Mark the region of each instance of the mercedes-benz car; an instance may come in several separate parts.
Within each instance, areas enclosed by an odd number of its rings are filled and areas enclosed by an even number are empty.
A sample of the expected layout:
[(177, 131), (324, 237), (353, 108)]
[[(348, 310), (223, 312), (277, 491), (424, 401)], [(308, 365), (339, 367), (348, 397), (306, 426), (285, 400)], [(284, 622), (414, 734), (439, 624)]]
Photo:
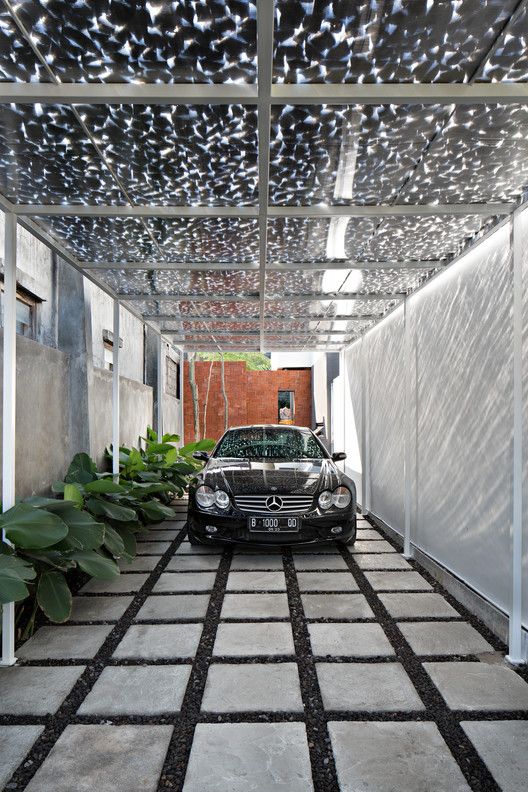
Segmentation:
[(346, 458), (344, 452), (330, 455), (318, 437), (310, 429), (283, 425), (255, 425), (228, 429), (210, 454), (195, 452), (194, 456), (206, 463), (189, 490), (188, 529), (189, 541), (194, 544), (213, 543), (247, 543), (260, 545), (328, 543), (352, 543), (356, 536), (356, 494), (354, 482), (337, 468), (335, 463)]

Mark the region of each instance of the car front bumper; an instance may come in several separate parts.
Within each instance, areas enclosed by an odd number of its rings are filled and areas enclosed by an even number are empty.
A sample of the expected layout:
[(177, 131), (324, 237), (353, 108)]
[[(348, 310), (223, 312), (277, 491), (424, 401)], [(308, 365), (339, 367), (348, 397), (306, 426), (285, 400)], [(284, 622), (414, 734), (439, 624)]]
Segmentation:
[[(348, 541), (356, 537), (356, 513), (346, 510), (341, 514), (334, 512), (328, 515), (309, 515), (301, 518), (301, 529), (297, 532), (270, 533), (262, 532), (253, 532), (248, 529), (248, 515), (242, 514), (221, 515), (189, 509), (188, 520), (188, 529), (194, 538), (204, 543), (240, 543), (258, 546), (301, 545), (317, 544), (341, 541)], [(337, 527), (343, 528), (339, 534), (331, 531)], [(207, 531), (207, 527), (217, 529), (213, 532)]]

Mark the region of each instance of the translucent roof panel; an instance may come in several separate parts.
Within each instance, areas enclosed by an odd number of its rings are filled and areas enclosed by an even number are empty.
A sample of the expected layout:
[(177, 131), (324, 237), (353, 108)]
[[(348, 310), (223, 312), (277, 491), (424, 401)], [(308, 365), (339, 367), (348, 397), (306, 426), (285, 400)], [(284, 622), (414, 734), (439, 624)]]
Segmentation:
[[(327, 260), (327, 246), (331, 223), (330, 218), (318, 218), (276, 217), (270, 219), (268, 223), (268, 260), (270, 264), (277, 262), (296, 263)], [(345, 240), (345, 247), (348, 256), (355, 256), (360, 254), (374, 232), (377, 224), (374, 218), (351, 218), (346, 229)]]
[(437, 215), (429, 217), (386, 217), (380, 224), (375, 235), (369, 245), (365, 256), (373, 261), (410, 260), (424, 260), (447, 259), (457, 254), (468, 240), (480, 231), (483, 219), (476, 216), (450, 216)]
[(11, 105), (0, 105), (0, 193), (15, 203), (44, 204), (61, 203), (86, 204), (125, 203), (125, 198), (91, 143), (84, 134), (71, 109), (60, 105)]
[[(34, 43), (62, 82), (193, 82), (197, 83), (226, 82), (254, 82), (256, 75), (256, 6), (253, 0), (172, 0), (168, 2), (154, 2), (150, 0), (43, 0), (17, 0), (16, 7), (19, 18), (29, 32)], [(38, 79), (41, 73), (30, 50), (19, 49), (16, 60), (8, 56), (10, 51), (2, 49), (0, 56), (0, 72), (8, 79)], [(16, 39), (8, 32), (4, 34), (7, 44)]]
[(36, 59), (29, 45), (22, 36), (14, 21), (2, 4), (0, 8), (0, 82), (10, 81), (35, 82), (49, 82), (50, 79), (46, 70)]
[(171, 261), (184, 263), (197, 261), (220, 262), (235, 262), (248, 265), (258, 265), (258, 220), (254, 218), (209, 217), (207, 218), (192, 218), (156, 219), (148, 221), (149, 226), (167, 258)]
[[(472, 77), (516, 6), (518, 0), (335, 0), (314, 0), (308, 3), (303, 0), (276, 0), (276, 14), (274, 60), (274, 78), (276, 82), (300, 83), (305, 82), (466, 82)], [(511, 63), (519, 59), (522, 65), (512, 73), (522, 72), (524, 49), (522, 36), (518, 34), (512, 42), (504, 66), (499, 59), (494, 66), (493, 79), (501, 79), (512, 72)]]
[(259, 300), (257, 298), (250, 301), (238, 302), (227, 302), (213, 299), (195, 303), (189, 300), (171, 300), (167, 299), (159, 300), (153, 299), (137, 300), (133, 302), (134, 309), (155, 323), (165, 324), (167, 316), (175, 317), (185, 315), (194, 316), (199, 315), (203, 318), (217, 317), (218, 319), (229, 318), (252, 318), (259, 320)]
[(207, 272), (195, 271), (188, 272), (177, 270), (137, 270), (97, 270), (97, 277), (114, 291), (119, 293), (128, 294), (168, 295), (173, 294), (194, 295), (198, 296), (205, 295), (225, 295), (236, 296), (244, 294), (253, 295), (257, 294), (259, 283), (258, 272), (234, 271), (211, 271)]
[(430, 140), (449, 118), (449, 108), (440, 105), (318, 106), (287, 105), (272, 108), (271, 158), (270, 167), (270, 200), (272, 204), (286, 205), (365, 203), (384, 203), (395, 197), (419, 160)]
[(255, 204), (257, 200), (257, 117), (255, 108), (238, 105), (207, 106), (177, 105), (84, 105), (77, 107), (83, 119), (96, 138), (97, 143), (134, 202), (141, 204), (212, 205), (228, 205)]
[(199, 262), (235, 262), (258, 267), (258, 222), (256, 218), (211, 217), (201, 218), (149, 218), (144, 220), (130, 217), (65, 217), (56, 216), (38, 220), (40, 224), (47, 227), (59, 240), (68, 244), (81, 262), (137, 263), (172, 262), (176, 264)]
[(340, 292), (354, 294), (369, 294), (373, 293), (388, 294), (404, 292), (416, 287), (419, 283), (428, 273), (430, 269), (357, 269), (340, 274), (341, 285), (337, 286), (340, 281), (334, 275), (329, 284), (325, 283), (327, 276), (324, 271), (314, 271), (306, 274), (299, 270), (285, 273), (269, 272), (266, 276), (266, 293), (268, 297), (274, 296), (312, 293), (320, 295), (327, 294), (331, 295)]
[(409, 183), (401, 192), (401, 200), (413, 203), (438, 203), (461, 202), (484, 203), (517, 200), (528, 180), (528, 107), (515, 105), (483, 105), (478, 107), (462, 106), (457, 107), (448, 125), (431, 147)]
[(123, 217), (114, 218), (86, 217), (64, 217), (56, 216), (38, 220), (39, 224), (51, 232), (57, 239), (68, 247), (81, 262), (91, 263), (103, 261), (112, 263), (130, 260), (135, 261), (154, 262), (159, 260), (160, 255), (144, 223), (139, 218)]

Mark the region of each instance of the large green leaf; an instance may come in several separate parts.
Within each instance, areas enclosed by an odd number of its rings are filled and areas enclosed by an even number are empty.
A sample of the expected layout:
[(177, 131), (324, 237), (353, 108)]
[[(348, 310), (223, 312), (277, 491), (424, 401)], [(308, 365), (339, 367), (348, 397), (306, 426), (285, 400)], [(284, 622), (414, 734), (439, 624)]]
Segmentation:
[(64, 489), (64, 500), (73, 502), (77, 507), (82, 508), (84, 504), (84, 498), (82, 493), (77, 485), (72, 483), (66, 483)]
[(165, 454), (170, 451), (174, 448), (171, 444), (167, 443), (152, 443), (148, 442), (147, 451), (150, 454)]
[(36, 572), (32, 565), (28, 562), (14, 555), (0, 554), (0, 604), (19, 601), (28, 596), (29, 592), (25, 582), (36, 578)]
[(12, 602), (17, 602), (23, 600), (29, 595), (29, 591), (24, 581), (16, 578), (5, 576), (0, 571), (0, 605), (6, 604)]
[(121, 522), (130, 522), (137, 521), (137, 514), (133, 509), (126, 507), (97, 498), (93, 497), (87, 501), (86, 506), (88, 510), (97, 516), (101, 516)]
[(60, 499), (48, 498), (37, 496), (32, 496), (32, 497), (24, 499), (24, 503), (28, 504), (37, 508), (61, 515), (62, 512), (67, 511), (72, 507), (71, 502)]
[(115, 494), (124, 492), (124, 488), (117, 483), (109, 479), (99, 479), (86, 484), (84, 488), (88, 493), (107, 494)]
[(70, 554), (72, 560), (76, 561), (81, 569), (94, 578), (106, 580), (112, 579), (120, 574), (120, 570), (115, 561), (100, 554), (95, 551), (77, 551)]
[(78, 482), (84, 484), (92, 481), (96, 479), (97, 467), (91, 458), (85, 453), (82, 452), (75, 455), (70, 465), (65, 478), (65, 483), (74, 483)]
[(37, 589), (37, 601), (40, 607), (49, 619), (54, 622), (59, 623), (67, 621), (71, 614), (72, 602), (72, 596), (65, 577), (61, 572), (55, 571), (46, 571), (41, 575)]
[(136, 555), (137, 545), (136, 538), (133, 532), (127, 528), (119, 526), (116, 530), (120, 537), (123, 542), (125, 550), (125, 557), (129, 557), (131, 559)]
[(180, 436), (176, 434), (164, 434), (162, 437), (162, 442), (165, 443), (178, 443), (180, 440)]
[(121, 558), (125, 553), (125, 548), (124, 543), (119, 533), (110, 525), (106, 525), (105, 532), (104, 544), (114, 558)]
[(140, 509), (143, 514), (147, 517), (149, 521), (158, 522), (162, 521), (166, 519), (171, 519), (175, 517), (175, 513), (173, 509), (163, 505), (157, 501), (151, 500), (152, 501), (147, 501), (141, 504)]
[(5, 529), (7, 538), (17, 547), (25, 549), (39, 549), (50, 547), (65, 538), (68, 533), (68, 527), (58, 516), (43, 509), (36, 508), (28, 504), (20, 503), (15, 506), (0, 516), (0, 526)]
[(105, 526), (103, 522), (98, 522), (87, 512), (78, 510), (70, 505), (69, 510), (61, 513), (61, 517), (68, 527), (69, 531), (67, 539), (74, 539), (79, 542), (82, 549), (89, 550), (95, 550), (103, 544), (105, 537)]

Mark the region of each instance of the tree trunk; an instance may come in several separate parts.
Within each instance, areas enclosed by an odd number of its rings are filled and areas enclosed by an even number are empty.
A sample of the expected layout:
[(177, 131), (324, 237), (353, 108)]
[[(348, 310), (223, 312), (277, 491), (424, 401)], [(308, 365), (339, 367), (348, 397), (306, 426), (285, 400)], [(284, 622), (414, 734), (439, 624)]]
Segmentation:
[(194, 429), (195, 441), (200, 440), (200, 418), (199, 413), (198, 390), (195, 377), (195, 353), (191, 353), (189, 356), (189, 380), (193, 403), (193, 409)]
[(229, 424), (229, 405), (226, 391), (225, 386), (225, 376), (224, 355), (222, 351), (221, 356), (221, 382), (222, 392), (224, 403), (224, 431), (227, 431)]
[(206, 396), (204, 405), (203, 422), (203, 437), (205, 440), (206, 436), (207, 426), (207, 414), (208, 402), (210, 390), (211, 379), (213, 367), (214, 365), (214, 361), (211, 361), (210, 366), (207, 385)]

